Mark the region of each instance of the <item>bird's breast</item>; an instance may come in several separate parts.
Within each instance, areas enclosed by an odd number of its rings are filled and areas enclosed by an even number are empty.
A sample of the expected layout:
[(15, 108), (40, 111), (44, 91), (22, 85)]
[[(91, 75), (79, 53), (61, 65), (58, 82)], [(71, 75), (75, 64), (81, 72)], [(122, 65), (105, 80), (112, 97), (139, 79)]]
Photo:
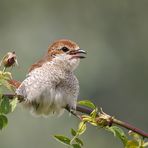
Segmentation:
[(26, 103), (30, 102), (29, 103), (30, 107), (33, 108), (33, 112), (37, 114), (48, 114), (52, 112), (60, 113), (66, 105), (68, 105), (72, 108), (75, 108), (76, 104), (76, 102), (79, 90), (78, 80), (76, 78), (73, 74), (74, 73), (65, 73), (61, 70), (56, 68), (51, 65), (45, 65), (45, 66), (38, 68), (30, 73), (29, 74), (27, 78), (22, 82), (21, 86), (17, 89), (16, 93), (19, 95), (23, 95), (26, 99)]

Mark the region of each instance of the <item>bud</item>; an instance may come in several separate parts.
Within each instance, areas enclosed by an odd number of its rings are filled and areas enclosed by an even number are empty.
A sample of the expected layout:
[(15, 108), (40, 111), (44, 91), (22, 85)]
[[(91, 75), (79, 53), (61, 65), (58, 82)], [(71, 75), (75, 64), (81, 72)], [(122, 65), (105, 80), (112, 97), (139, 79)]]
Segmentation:
[(2, 65), (6, 68), (13, 66), (14, 66), (15, 62), (17, 66), (18, 64), (15, 52), (8, 52), (3, 58), (1, 62)]

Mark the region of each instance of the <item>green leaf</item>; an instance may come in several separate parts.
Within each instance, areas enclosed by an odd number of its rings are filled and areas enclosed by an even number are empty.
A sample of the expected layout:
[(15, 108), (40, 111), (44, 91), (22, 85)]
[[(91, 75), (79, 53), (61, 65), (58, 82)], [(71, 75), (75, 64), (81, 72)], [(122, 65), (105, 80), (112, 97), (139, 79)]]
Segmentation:
[(86, 115), (83, 115), (81, 116), (83, 121), (86, 122), (88, 122), (94, 126), (95, 126), (99, 125), (96, 123), (96, 119), (94, 117)]
[(82, 147), (78, 144), (72, 144), (73, 148), (80, 148)]
[(12, 76), (10, 72), (3, 72), (2, 74), (4, 79), (7, 80), (13, 79), (12, 78)]
[(1, 101), (3, 94), (2, 96), (2, 91), (0, 87), (0, 101)]
[(72, 127), (71, 129), (71, 134), (72, 136), (76, 136), (76, 132)]
[(136, 141), (134, 140), (131, 140), (127, 141), (127, 142), (125, 146), (125, 148), (140, 148), (139, 145), (140, 144)]
[(91, 112), (90, 116), (94, 119), (95, 119), (98, 114), (98, 109), (96, 108)]
[(130, 132), (128, 133), (131, 137), (132, 135), (132, 138), (136, 141), (140, 143), (142, 142), (142, 136), (132, 131), (128, 131)]
[(8, 123), (8, 120), (6, 116), (2, 115), (0, 115), (0, 129), (4, 128)]
[(95, 109), (96, 107), (95, 106), (91, 101), (87, 100), (81, 100), (83, 101), (79, 101), (78, 104), (84, 106), (88, 107), (89, 108)]
[(1, 86), (6, 82), (4, 81), (7, 81), (2, 78), (0, 78), (0, 86)]
[(82, 140), (78, 138), (75, 138), (75, 140), (79, 145), (83, 146), (84, 145)]
[(143, 145), (143, 147), (147, 147), (148, 146), (148, 142), (145, 142)]
[(127, 139), (128, 139), (123, 130), (120, 128), (116, 126), (113, 126), (106, 128), (113, 133), (115, 137), (117, 137), (122, 141), (124, 145), (127, 143)]
[(60, 135), (55, 135), (54, 138), (58, 141), (64, 144), (69, 145), (70, 145), (70, 139), (67, 137)]
[(83, 121), (88, 121), (86, 122), (92, 121), (92, 117), (88, 115), (83, 115), (81, 116)]
[(0, 107), (0, 112), (4, 114), (9, 114), (7, 113), (11, 112), (11, 106), (8, 98), (4, 97), (3, 97)]
[(11, 108), (11, 112), (13, 112), (17, 105), (18, 101), (17, 97), (15, 98), (10, 102)]
[(78, 129), (77, 133), (80, 135), (84, 133), (86, 129), (86, 123), (82, 121), (82, 122), (79, 123)]
[(97, 122), (94, 120), (90, 121), (89, 123), (94, 126), (98, 126)]
[(4, 79), (0, 79), (0, 85), (4, 86), (5, 87), (9, 90), (14, 92), (14, 89), (11, 84), (10, 85), (8, 81)]

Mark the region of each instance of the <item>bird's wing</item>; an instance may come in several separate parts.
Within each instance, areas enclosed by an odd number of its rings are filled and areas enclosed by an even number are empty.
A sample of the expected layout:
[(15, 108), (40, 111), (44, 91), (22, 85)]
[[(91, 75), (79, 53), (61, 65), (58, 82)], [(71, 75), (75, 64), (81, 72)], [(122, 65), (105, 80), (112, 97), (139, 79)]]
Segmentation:
[(29, 72), (33, 71), (33, 70), (42, 66), (45, 62), (50, 61), (51, 61), (51, 59), (50, 55), (45, 55), (42, 59), (36, 62), (35, 64), (31, 65), (30, 69), (29, 67)]
[(28, 99), (29, 100), (33, 100), (38, 98), (39, 96), (40, 98), (42, 94), (45, 94), (42, 92), (49, 92), (48, 96), (49, 95), (51, 95), (50, 93), (50, 89), (51, 91), (57, 83), (59, 83), (60, 80), (56, 79), (58, 78), (56, 77), (51, 73), (50, 73), (48, 69), (44, 69), (43, 65), (42, 67), (37, 68), (31, 71), (26, 78), (21, 84), (17, 90), (16, 89), (16, 94), (21, 95)]

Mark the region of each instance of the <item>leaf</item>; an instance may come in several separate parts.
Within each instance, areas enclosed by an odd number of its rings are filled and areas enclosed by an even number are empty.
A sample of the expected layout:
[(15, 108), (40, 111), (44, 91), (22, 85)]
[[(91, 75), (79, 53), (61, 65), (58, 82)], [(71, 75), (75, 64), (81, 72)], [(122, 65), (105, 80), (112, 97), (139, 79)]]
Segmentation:
[(78, 129), (77, 133), (80, 135), (84, 133), (86, 129), (86, 123), (82, 121), (82, 122), (79, 123)]
[(8, 98), (4, 97), (2, 100), (0, 107), (0, 112), (4, 114), (9, 114), (7, 113), (11, 112), (11, 106)]
[(96, 108), (91, 112), (90, 116), (94, 119), (95, 119), (98, 114), (98, 109)]
[(0, 85), (4, 86), (5, 87), (9, 90), (14, 92), (14, 89), (12, 85), (11, 84), (10, 85), (8, 81), (4, 79), (0, 79)]
[(71, 129), (71, 134), (72, 136), (76, 136), (76, 132), (72, 127)]
[(11, 91), (14, 91), (13, 87), (8, 81), (12, 79), (11, 73), (9, 72), (4, 72), (0, 71), (0, 86), (4, 86), (5, 87)]
[(91, 101), (87, 100), (81, 100), (83, 101), (79, 101), (78, 104), (84, 106), (88, 107), (89, 108), (95, 109), (96, 107), (95, 106)]
[(11, 108), (11, 112), (13, 112), (17, 105), (18, 101), (17, 97), (15, 98), (10, 102)]
[(131, 140), (127, 141), (127, 142), (125, 146), (125, 148), (140, 148), (139, 145), (140, 144), (136, 141), (134, 140)]
[(143, 147), (147, 147), (148, 146), (148, 142), (145, 142), (143, 145)]
[(138, 134), (132, 131), (130, 131), (128, 132), (130, 136), (132, 136), (133, 139), (138, 142), (141, 143), (142, 139), (142, 137)]
[(0, 129), (4, 128), (8, 123), (8, 120), (6, 116), (2, 115), (0, 115)]
[(124, 145), (127, 143), (127, 139), (128, 139), (123, 130), (120, 128), (116, 126), (112, 126), (107, 129), (113, 133), (115, 137), (117, 137), (122, 141)]
[(87, 121), (88, 122), (92, 120), (92, 117), (88, 115), (83, 115), (81, 116), (83, 121)]
[(85, 115), (83, 115), (81, 116), (83, 121), (86, 122), (88, 122), (94, 126), (98, 126), (97, 121), (96, 123), (96, 118), (95, 118), (91, 116)]
[(94, 126), (98, 126), (98, 125), (95, 120), (93, 120), (89, 122), (90, 124)]
[(78, 138), (75, 139), (75, 140), (79, 145), (83, 146), (84, 145), (82, 140)]
[(0, 102), (1, 100), (3, 95), (2, 92), (1, 87), (0, 89)]
[(10, 72), (3, 72), (3, 76), (5, 77), (2, 77), (6, 80), (8, 80), (12, 79), (12, 76)]
[(82, 147), (78, 144), (72, 144), (73, 148), (80, 148)]
[(60, 135), (55, 135), (54, 138), (58, 141), (64, 144), (69, 145), (70, 145), (70, 139), (67, 137)]

